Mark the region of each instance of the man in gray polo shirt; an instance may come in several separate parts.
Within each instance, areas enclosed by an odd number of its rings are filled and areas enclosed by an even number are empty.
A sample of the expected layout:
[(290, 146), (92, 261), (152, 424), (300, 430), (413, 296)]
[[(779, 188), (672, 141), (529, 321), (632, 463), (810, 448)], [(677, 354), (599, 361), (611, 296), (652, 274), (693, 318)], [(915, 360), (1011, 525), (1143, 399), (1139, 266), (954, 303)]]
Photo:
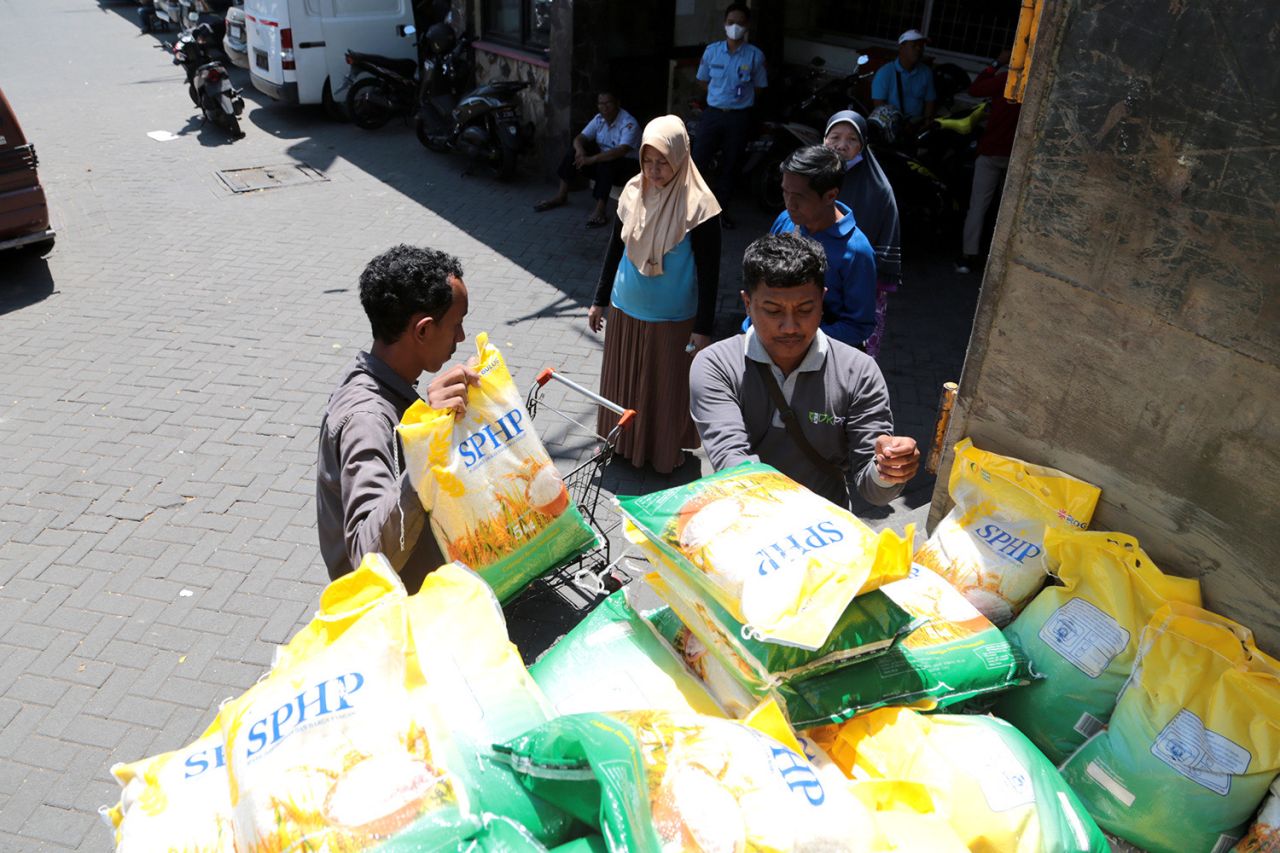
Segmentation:
[[(375, 337), (369, 351), (359, 353), (344, 372), (343, 379), (330, 398), (321, 421), (317, 466), (317, 513), (320, 547), (331, 580), (355, 570), (367, 552), (381, 552), (398, 572), (408, 591), (416, 594), (427, 574), (445, 562), (429, 526), (429, 519), (405, 471), (403, 449), (395, 429), (406, 409), (420, 397), (416, 385), (422, 373), (439, 371), (465, 337), (463, 322), (469, 303), (459, 261), (446, 253), (400, 244), (370, 261), (360, 276), (360, 298)], [(457, 364), (431, 379), (425, 399), (433, 408), (465, 412), (467, 387), (479, 381), (474, 369)]]
[[(690, 371), (691, 413), (711, 465), (717, 471), (750, 460), (771, 465), (831, 501), (848, 509), (853, 489), (871, 504), (884, 505), (897, 497), (918, 468), (920, 454), (913, 438), (892, 435), (893, 424), (886, 384), (874, 360), (858, 350), (828, 337), (821, 330), (826, 255), (819, 243), (794, 233), (760, 237), (747, 248), (743, 258), (744, 302), (752, 323), (746, 333), (714, 344), (697, 354)], [(774, 403), (779, 398), (787, 411)]]

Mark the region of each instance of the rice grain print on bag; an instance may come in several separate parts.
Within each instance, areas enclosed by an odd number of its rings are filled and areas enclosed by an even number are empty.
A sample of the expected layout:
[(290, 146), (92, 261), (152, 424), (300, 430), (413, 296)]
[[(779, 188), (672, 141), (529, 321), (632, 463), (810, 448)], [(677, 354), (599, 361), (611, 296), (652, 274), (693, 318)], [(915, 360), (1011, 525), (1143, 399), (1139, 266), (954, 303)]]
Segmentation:
[(405, 412), (398, 429), (404, 448), (409, 477), (430, 517), (432, 530), (446, 558), (472, 568), (492, 586), (500, 601), (507, 602), (529, 582), (569, 558), (596, 546), (598, 538), (572, 501), (560, 475), (535, 432), (521, 396), (498, 349), (484, 332), (476, 336), (478, 384), (469, 388), (466, 415), (457, 416), (450, 410), (435, 409), (418, 400)]

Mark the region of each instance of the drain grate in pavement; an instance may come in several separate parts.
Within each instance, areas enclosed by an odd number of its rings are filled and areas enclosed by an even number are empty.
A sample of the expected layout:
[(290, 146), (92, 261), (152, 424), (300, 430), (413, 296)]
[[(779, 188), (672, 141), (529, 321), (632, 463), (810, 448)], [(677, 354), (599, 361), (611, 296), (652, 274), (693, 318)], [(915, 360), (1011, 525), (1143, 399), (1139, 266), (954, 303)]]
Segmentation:
[(327, 177), (320, 171), (305, 164), (288, 164), (275, 166), (264, 166), (217, 171), (217, 175), (232, 192), (239, 193), (311, 183), (328, 181)]

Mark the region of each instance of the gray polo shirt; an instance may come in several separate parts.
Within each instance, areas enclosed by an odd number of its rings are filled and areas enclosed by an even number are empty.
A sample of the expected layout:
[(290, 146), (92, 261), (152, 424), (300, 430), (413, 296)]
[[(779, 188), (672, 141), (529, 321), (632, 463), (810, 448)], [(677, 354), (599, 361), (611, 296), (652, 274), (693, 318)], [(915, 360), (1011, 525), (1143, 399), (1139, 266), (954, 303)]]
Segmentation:
[(445, 562), (428, 524), (428, 518), (404, 468), (403, 451), (395, 428), (406, 409), (419, 398), (417, 391), (382, 360), (366, 352), (360, 352), (346, 370), (338, 388), (331, 394), (321, 422), (317, 466), (317, 522), (321, 551), (331, 580), (355, 570), (367, 552), (376, 551), (385, 555), (411, 594), (418, 591), (426, 575)]
[[(785, 378), (757, 339), (754, 328), (745, 333), (719, 342), (697, 354), (690, 371), (691, 413), (712, 466), (718, 471), (749, 460), (767, 463), (831, 501), (848, 508), (850, 490), (855, 490), (870, 503), (883, 506), (902, 493), (903, 484), (886, 484), (876, 473), (873, 444), (878, 435), (894, 433), (887, 386), (875, 361), (863, 352), (826, 336), (820, 330), (798, 368)], [(842, 472), (843, 477), (815, 465), (788, 434), (761, 378), (747, 360), (768, 364), (811, 445)]]

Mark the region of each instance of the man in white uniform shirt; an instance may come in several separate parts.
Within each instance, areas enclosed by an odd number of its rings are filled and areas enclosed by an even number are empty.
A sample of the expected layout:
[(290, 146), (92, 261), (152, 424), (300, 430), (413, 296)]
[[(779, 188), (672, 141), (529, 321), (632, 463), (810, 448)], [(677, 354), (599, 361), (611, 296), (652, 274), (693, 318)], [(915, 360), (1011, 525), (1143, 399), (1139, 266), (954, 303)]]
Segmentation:
[(597, 101), (598, 113), (573, 140), (571, 148), (561, 162), (557, 172), (560, 182), (557, 195), (533, 205), (537, 213), (567, 204), (572, 182), (581, 177), (591, 180), (595, 208), (585, 224), (590, 228), (597, 228), (607, 224), (606, 208), (612, 186), (624, 184), (638, 169), (638, 150), (640, 145), (641, 129), (634, 117), (620, 107), (617, 97), (608, 91), (599, 93)]

